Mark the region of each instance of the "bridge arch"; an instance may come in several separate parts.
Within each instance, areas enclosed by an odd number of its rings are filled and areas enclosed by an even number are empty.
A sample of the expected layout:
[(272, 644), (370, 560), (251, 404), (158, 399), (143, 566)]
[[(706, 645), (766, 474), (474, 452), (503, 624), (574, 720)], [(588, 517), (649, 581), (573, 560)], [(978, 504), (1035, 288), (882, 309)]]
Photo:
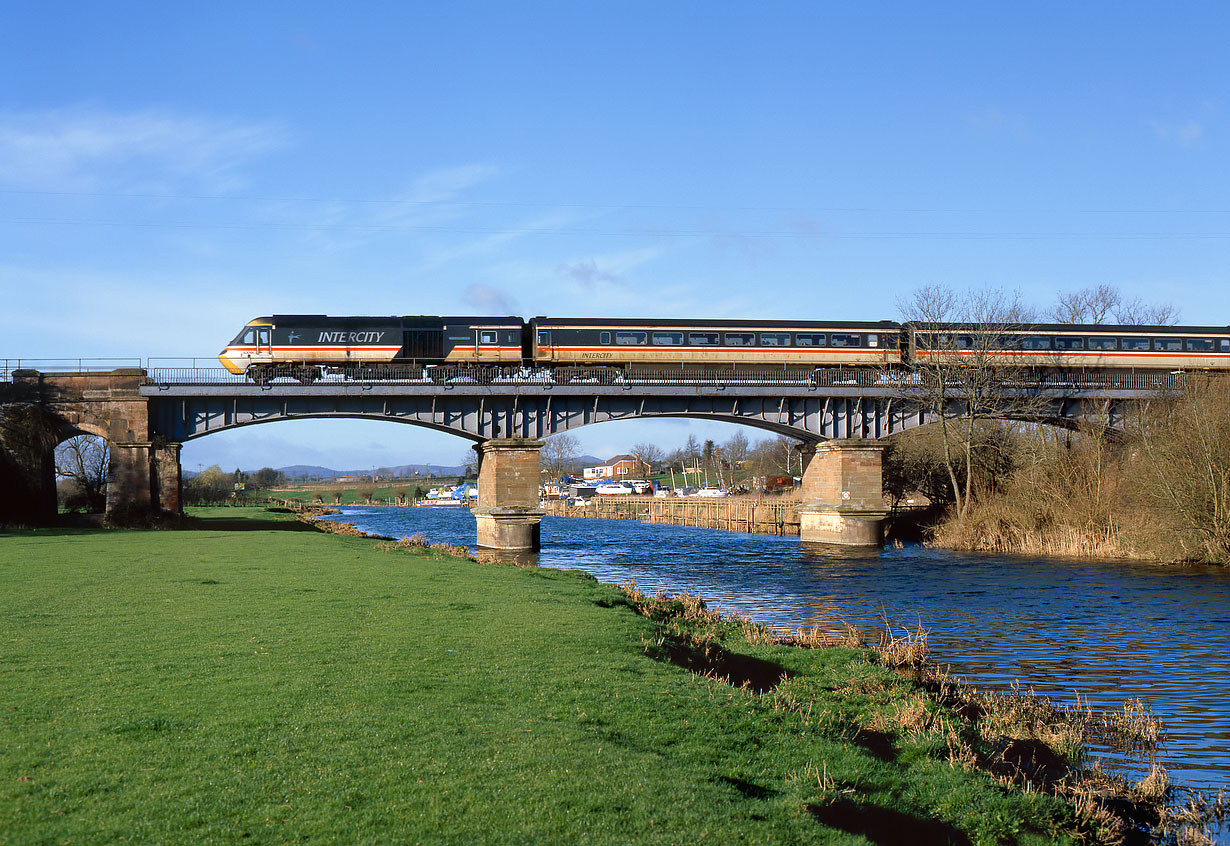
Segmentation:
[[(642, 418), (700, 419), (746, 425), (813, 444), (829, 441), (871, 442), (938, 420), (937, 414), (902, 396), (877, 373), (842, 371), (831, 378), (790, 379), (767, 374), (750, 381), (724, 381), (722, 375), (600, 384), (562, 384), (490, 374), (446, 384), (335, 381), (310, 385), (278, 384), (253, 385), (223, 374), (185, 382), (180, 374), (162, 376), (133, 369), (98, 373), (50, 374), (16, 370), (13, 379), (50, 394), (49, 405), (70, 427), (106, 436), (111, 445), (113, 476), (108, 508), (119, 504), (180, 510), (180, 445), (209, 434), (269, 421), (328, 418), (367, 419), (406, 423), (484, 443), (498, 440), (541, 441), (544, 437), (597, 423)], [(1156, 395), (1156, 386), (1048, 383), (1030, 387), (1040, 399), (1037, 419), (1069, 426), (1089, 425), (1109, 414), (1111, 429), (1124, 404)], [(955, 399), (942, 414), (957, 417), (964, 410)]]

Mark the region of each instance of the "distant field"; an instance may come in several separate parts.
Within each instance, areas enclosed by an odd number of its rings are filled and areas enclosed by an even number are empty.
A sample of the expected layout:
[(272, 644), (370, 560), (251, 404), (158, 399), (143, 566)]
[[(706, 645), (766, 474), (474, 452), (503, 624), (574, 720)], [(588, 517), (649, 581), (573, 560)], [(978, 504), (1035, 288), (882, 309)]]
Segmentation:
[(930, 734), (890, 728), (903, 708), (932, 708), (909, 683), (850, 649), (808, 650), (727, 640), (726, 648), (756, 665), (790, 673), (790, 679), (762, 693), (739, 689), (648, 656), (657, 636), (654, 621), (633, 613), (623, 593), (575, 572), (517, 568), (380, 549), (369, 539), (330, 535), (251, 509), (201, 510), (198, 531), (49, 530), (0, 534), (0, 843), (251, 842), (658, 843), (861, 843), (908, 831), (917, 842), (1054, 842), (1072, 813), (1057, 800), (1011, 791), (949, 762), (947, 746)]

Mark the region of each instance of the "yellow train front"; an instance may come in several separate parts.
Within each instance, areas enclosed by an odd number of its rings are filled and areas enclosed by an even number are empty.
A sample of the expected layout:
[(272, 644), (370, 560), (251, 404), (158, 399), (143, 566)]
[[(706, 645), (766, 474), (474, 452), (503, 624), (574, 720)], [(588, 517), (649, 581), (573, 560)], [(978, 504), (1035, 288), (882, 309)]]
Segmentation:
[(309, 383), (328, 373), (354, 378), (389, 378), (422, 376), (430, 367), (469, 364), (519, 365), (523, 357), (523, 321), (518, 317), (485, 318), (418, 316), (394, 317), (331, 317), (323, 315), (278, 315), (251, 319), (218, 356), (226, 370), (260, 382), (283, 377)]

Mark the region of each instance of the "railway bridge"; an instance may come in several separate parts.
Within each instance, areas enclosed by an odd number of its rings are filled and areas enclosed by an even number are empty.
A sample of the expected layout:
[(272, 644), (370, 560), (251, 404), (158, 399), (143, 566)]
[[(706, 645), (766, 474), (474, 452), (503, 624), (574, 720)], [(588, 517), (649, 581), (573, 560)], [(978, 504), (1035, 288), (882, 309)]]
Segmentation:
[[(803, 540), (863, 545), (880, 543), (884, 513), (881, 484), (883, 438), (939, 420), (940, 410), (912, 396), (908, 375), (865, 369), (818, 370), (809, 375), (729, 370), (704, 373), (642, 373), (631, 379), (618, 373), (576, 371), (564, 374), (492, 367), (457, 370), (431, 378), (350, 380), (254, 384), (220, 369), (134, 367), (99, 371), (54, 372), (26, 367), (8, 370), (10, 401), (46, 410), (52, 433), (32, 457), (11, 464), (25, 474), (37, 508), (54, 515), (54, 445), (75, 434), (88, 433), (106, 438), (111, 446), (107, 512), (133, 508), (181, 512), (181, 447), (184, 442), (235, 427), (307, 418), (359, 418), (405, 423), (450, 432), (474, 441), (479, 455), (479, 497), (475, 510), (479, 546), (506, 549), (536, 549), (539, 542), (539, 451), (546, 436), (600, 422), (645, 417), (687, 417), (739, 423), (802, 440), (807, 461), (799, 510)], [(1030, 418), (1055, 425), (1118, 427), (1125, 405), (1174, 386), (1174, 375), (1129, 375), (1077, 381), (1062, 375), (1009, 388), (1030, 396)], [(942, 415), (958, 417), (965, 413), (964, 400), (954, 395), (945, 402)]]

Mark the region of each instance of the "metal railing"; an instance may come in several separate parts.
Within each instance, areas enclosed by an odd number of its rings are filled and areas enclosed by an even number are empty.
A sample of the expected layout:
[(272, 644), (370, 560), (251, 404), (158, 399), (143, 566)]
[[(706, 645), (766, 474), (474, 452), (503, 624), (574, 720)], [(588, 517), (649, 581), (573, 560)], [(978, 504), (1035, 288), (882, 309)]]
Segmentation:
[[(399, 367), (395, 366), (340, 373), (321, 373), (306, 381), (287, 375), (265, 380), (265, 384), (379, 385), (386, 384), (426, 385), (539, 386), (615, 386), (748, 387), (859, 388), (906, 394), (922, 390), (920, 377), (905, 370), (883, 370), (875, 368), (842, 368), (818, 369), (809, 372), (724, 369), (682, 372), (678, 369), (623, 371), (613, 368), (578, 368), (538, 369), (485, 366), (471, 367)], [(1162, 391), (1176, 388), (1184, 374), (1176, 372), (1106, 372), (1057, 371), (1022, 373), (1020, 380), (1004, 380), (1002, 386), (1007, 389), (1052, 390), (1099, 390)], [(261, 384), (242, 374), (233, 374), (221, 367), (193, 367), (196, 359), (182, 367), (148, 367), (144, 384), (153, 386), (240, 385)]]
[(0, 381), (7, 382), (12, 380), (12, 374), (18, 370), (34, 370), (46, 373), (69, 373), (73, 374), (103, 372), (125, 368), (143, 368), (142, 358), (134, 358), (12, 358), (0, 359)]

